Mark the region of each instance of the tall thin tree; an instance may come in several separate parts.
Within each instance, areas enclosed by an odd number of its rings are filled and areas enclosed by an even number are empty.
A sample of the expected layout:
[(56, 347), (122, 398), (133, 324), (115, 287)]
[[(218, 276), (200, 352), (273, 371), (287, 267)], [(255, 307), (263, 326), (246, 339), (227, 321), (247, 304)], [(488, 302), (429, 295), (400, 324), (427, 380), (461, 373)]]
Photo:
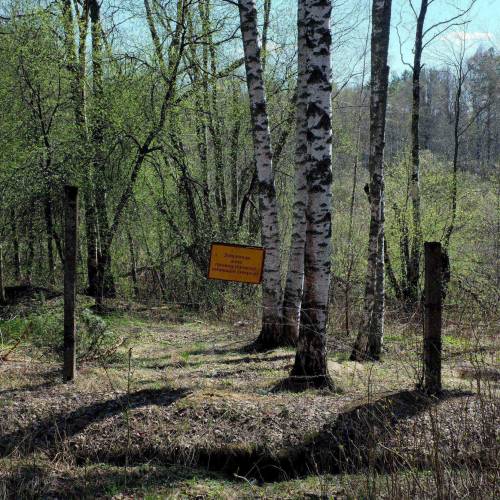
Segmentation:
[[(70, 0), (62, 0), (62, 15), (64, 30), (64, 37), (67, 69), (71, 79), (71, 98), (73, 106), (74, 119), (77, 138), (74, 150), (74, 163), (77, 170), (84, 178), (83, 194), (85, 211), (85, 234), (87, 254), (87, 274), (88, 284), (87, 293), (92, 296), (97, 296), (98, 280), (97, 227), (97, 219), (94, 200), (94, 193), (92, 173), (88, 166), (88, 144), (85, 83), (87, 47), (87, 35), (89, 24), (89, 0), (84, 0), (78, 10), (78, 4)], [(75, 20), (79, 30), (75, 30)]]
[(238, 0), (240, 24), (243, 43), (247, 84), (250, 103), (255, 162), (257, 168), (259, 187), (259, 202), (262, 220), (261, 235), (262, 243), (266, 251), (262, 290), (262, 328), (256, 344), (266, 348), (280, 345), (281, 321), (281, 301), (282, 297), (280, 267), (280, 237), (278, 217), (278, 206), (274, 182), (273, 157), (261, 58), (261, 48), (257, 26), (257, 14), (255, 0)]
[(384, 247), (384, 146), (389, 68), (387, 64), (390, 31), (391, 5), (392, 0), (374, 0), (372, 6), (371, 65), (370, 128), (370, 148), (368, 164), (370, 177), (368, 189), (371, 213), (368, 248), (368, 261), (365, 287), (364, 310), (364, 318), (351, 356), (352, 360), (379, 359), (381, 352), (384, 327), (385, 292), (384, 279), (385, 272)]
[(421, 216), (420, 171), (420, 151), (419, 134), (420, 112), (420, 93), (421, 89), (420, 78), (422, 66), (421, 62), (423, 47), (424, 24), (428, 6), (428, 0), (422, 0), (420, 9), (417, 19), (414, 48), (412, 96), (411, 139), (411, 162), (410, 195), (412, 206), (412, 212), (413, 234), (411, 243), (410, 256), (407, 272), (407, 281), (406, 298), (409, 304), (416, 304), (418, 297), (418, 286), (420, 274), (420, 266), (422, 239)]
[(298, 65), (297, 88), (296, 119), (295, 177), (295, 194), (293, 208), (293, 215), (292, 236), (283, 304), (283, 337), (293, 342), (297, 341), (299, 333), (300, 311), (303, 291), (304, 271), (304, 254), (306, 231), (305, 211), (307, 202), (307, 184), (306, 180), (307, 168), (307, 124), (306, 115), (308, 99), (307, 70), (306, 19), (306, 1), (298, 0), (297, 26), (298, 38), (298, 54), (297, 59)]
[(470, 0), (467, 6), (463, 9), (457, 9), (456, 14), (445, 20), (439, 21), (424, 29), (427, 12), (434, 0), (421, 0), (420, 8), (418, 14), (410, 0), (411, 7), (416, 19), (416, 26), (413, 50), (414, 57), (412, 66), (412, 105), (411, 128), (411, 172), (409, 180), (409, 192), (412, 209), (412, 224), (411, 239), (403, 270), (403, 294), (406, 304), (410, 308), (415, 308), (419, 298), (419, 287), (422, 246), (422, 221), (420, 183), (420, 137), (419, 133), (421, 113), (421, 90), (422, 56), (424, 49), (433, 41), (453, 26), (462, 26), (468, 22), (463, 20), (477, 0)]
[(92, 163), (94, 179), (94, 191), (100, 246), (98, 250), (98, 279), (97, 302), (101, 302), (103, 296), (113, 296), (115, 292), (115, 286), (111, 268), (111, 252), (105, 243), (110, 231), (110, 224), (107, 209), (107, 183), (105, 151), (106, 104), (104, 95), (103, 66), (103, 51), (101, 9), (101, 4), (96, 0), (89, 0), (89, 6), (91, 25), (92, 67), (92, 83), (93, 99), (91, 131), (91, 136), (93, 148), (93, 156)]

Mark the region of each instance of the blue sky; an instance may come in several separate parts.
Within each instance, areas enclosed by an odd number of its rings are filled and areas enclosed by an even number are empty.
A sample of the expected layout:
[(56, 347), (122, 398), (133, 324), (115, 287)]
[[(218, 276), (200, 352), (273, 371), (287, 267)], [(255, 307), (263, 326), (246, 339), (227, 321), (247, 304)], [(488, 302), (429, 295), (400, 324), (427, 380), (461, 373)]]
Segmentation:
[[(365, 45), (371, 7), (371, 0), (332, 0), (334, 5), (332, 14), (333, 28), (333, 64), (334, 80), (340, 84), (350, 77), (351, 81), (359, 81), (362, 65), (361, 55)], [(500, 0), (477, 0), (467, 15), (468, 24), (464, 26), (455, 26), (435, 39), (424, 51), (423, 62), (428, 66), (442, 66), (447, 58), (460, 47), (461, 41), (465, 40), (467, 55), (471, 55), (481, 46), (485, 48), (493, 46), (499, 49), (500, 41)], [(410, 0), (393, 0), (389, 62), (391, 73), (401, 73), (406, 67), (401, 61), (401, 53), (407, 62), (412, 62), (412, 50), (416, 21), (410, 7)], [(296, 49), (295, 31), (297, 0), (272, 0), (271, 31), (268, 48), (272, 51), (274, 46), (276, 60), (285, 62), (292, 56)], [(121, 26), (121, 45), (124, 50), (145, 49), (150, 46), (149, 34), (144, 19), (144, 8), (142, 0), (124, 0), (120, 2), (121, 12), (120, 17), (127, 21)], [(432, 0), (428, 10), (425, 28), (454, 16), (469, 5), (471, 0)], [(225, 38), (233, 33), (239, 36), (238, 25), (238, 10), (236, 6), (223, 0), (214, 0), (216, 12), (226, 19), (225, 30), (220, 37)], [(226, 55), (229, 61), (242, 56), (241, 40), (235, 40), (226, 46)], [(263, 0), (257, 0), (260, 18), (262, 22)], [(113, 12), (113, 0), (107, 0), (105, 5)], [(420, 5), (420, 0), (412, 0), (417, 10)], [(398, 30), (402, 43), (401, 52), (398, 35)], [(354, 25), (355, 29), (349, 29), (346, 33), (346, 28)]]
[[(463, 40), (466, 47), (467, 52), (471, 54), (481, 46), (485, 48), (493, 46), (498, 49), (500, 40), (500, 0), (477, 0), (465, 18), (470, 21), (464, 26), (453, 26), (445, 33), (439, 36), (425, 49), (423, 57), (424, 61), (427, 65), (438, 65), (443, 64), (443, 59), (455, 49), (459, 48)], [(393, 8), (391, 38), (389, 60), (391, 71), (400, 73), (404, 68), (399, 48), (399, 39), (396, 30), (396, 26), (400, 33), (400, 38), (404, 42), (402, 52), (403, 58), (410, 63), (412, 59), (412, 49), (415, 26), (414, 16), (409, 7), (409, 0), (393, 0)], [(437, 23), (455, 16), (459, 9), (463, 10), (471, 3), (467, 0), (435, 0), (429, 7), (426, 19), (425, 28)], [(413, 0), (416, 9), (420, 5), (419, 0)], [(434, 32), (439, 31), (439, 26)]]
[[(466, 47), (466, 56), (472, 55), (479, 47), (488, 48), (493, 46), (499, 49), (500, 41), (500, 0), (477, 0), (464, 18), (469, 21), (466, 25), (454, 26), (434, 39), (425, 49), (423, 55), (423, 63), (427, 66), (441, 66), (459, 49), (463, 40)], [(362, 68), (361, 55), (365, 46), (371, 8), (371, 0), (332, 0), (334, 5), (332, 13), (333, 31), (333, 67), (334, 79), (339, 85), (351, 77), (351, 82), (359, 81)], [(410, 5), (410, 0), (393, 0), (389, 62), (392, 74), (399, 74), (407, 68), (401, 60), (401, 54), (406, 62), (412, 63), (413, 58), (412, 49), (414, 40), (416, 21)], [(278, 47), (288, 46), (288, 51), (294, 51), (296, 46), (295, 31), (297, 0), (272, 0), (271, 31), (271, 38), (268, 48), (272, 49), (273, 43)], [(471, 0), (432, 0), (428, 10), (424, 29), (455, 16), (470, 5)], [(215, 0), (226, 13), (237, 8), (221, 0)], [(257, 0), (258, 10), (262, 20), (263, 0)], [(444, 27), (441, 26), (427, 34), (426, 40)], [(420, 6), (420, 0), (411, 0), (417, 12)], [(345, 31), (346, 27), (356, 25), (355, 30)], [(236, 44), (232, 50), (238, 51), (240, 45)]]

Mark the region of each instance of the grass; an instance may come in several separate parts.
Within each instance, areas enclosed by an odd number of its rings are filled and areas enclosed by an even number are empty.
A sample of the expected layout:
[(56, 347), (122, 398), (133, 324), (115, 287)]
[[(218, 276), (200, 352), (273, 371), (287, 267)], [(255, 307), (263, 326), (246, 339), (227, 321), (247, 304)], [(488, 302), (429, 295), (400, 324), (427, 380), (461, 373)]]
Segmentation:
[(0, 346), (6, 346), (18, 340), (20, 336), (24, 331), (28, 323), (28, 320), (23, 318), (14, 318), (10, 320), (0, 320)]
[(463, 338), (458, 337), (453, 335), (443, 335), (442, 339), (445, 347), (449, 347), (457, 349), (466, 349), (471, 347), (471, 343), (469, 339)]
[[(68, 468), (63, 465), (56, 467), (46, 464), (34, 465), (30, 463), (16, 463), (17, 470), (22, 472), (24, 480), (18, 492), (20, 497), (36, 496), (42, 486), (55, 496), (65, 492), (68, 498), (125, 498), (162, 499), (166, 498), (249, 499), (253, 498), (272, 499), (339, 498), (349, 499), (366, 498), (389, 498), (408, 499), (415, 498), (410, 491), (404, 492), (405, 485), (418, 484), (419, 498), (434, 498), (435, 488), (433, 475), (426, 471), (406, 471), (387, 475), (371, 474), (313, 475), (300, 479), (293, 479), (276, 482), (264, 483), (236, 475), (230, 478), (220, 474), (206, 472), (202, 470), (176, 466), (146, 465), (130, 467), (125, 477), (123, 468), (106, 464), (90, 464), (79, 469)], [(459, 470), (451, 476), (442, 478), (449, 483), (453, 479), (457, 484), (462, 478)], [(473, 491), (469, 491), (468, 498), (482, 498)], [(483, 476), (477, 480), (485, 480)]]
[[(22, 496), (63, 494), (66, 498), (128, 496), (146, 498), (184, 497), (229, 498), (299, 498), (327, 495), (344, 498), (411, 498), (411, 487), (418, 488), (424, 498), (431, 498), (443, 482), (465, 494), (483, 483), (480, 493), (492, 493), (496, 476), (491, 466), (497, 444), (493, 441), (499, 384), (485, 380), (481, 386), (458, 370), (456, 357), (444, 359), (445, 397), (439, 401), (423, 400), (412, 391), (418, 379), (418, 354), (415, 334), (396, 325), (387, 325), (384, 362), (362, 364), (349, 361), (349, 341), (329, 354), (330, 371), (339, 391), (329, 392), (310, 390), (300, 393), (277, 391), (276, 387), (288, 374), (294, 359), (293, 349), (278, 349), (265, 353), (247, 353), (244, 348), (257, 336), (254, 328), (182, 318), (177, 310), (177, 321), (163, 308), (159, 319), (152, 314), (128, 312), (107, 314), (104, 319), (116, 337), (127, 340), (107, 362), (93, 361), (80, 366), (78, 379), (70, 385), (60, 383), (59, 361), (55, 358), (40, 359), (31, 345), (19, 346), (6, 363), (0, 364), (0, 499), (16, 492)], [(444, 343), (456, 350), (464, 350), (465, 344), (444, 338)], [(17, 319), (1, 328), (20, 329)], [(342, 460), (334, 454), (352, 448)], [(478, 460), (475, 445), (479, 444), (484, 456)], [(130, 373), (126, 353), (132, 348)], [(495, 350), (491, 356), (482, 363), (494, 363)], [(338, 442), (341, 436), (350, 436), (347, 442)], [(380, 467), (398, 467), (380, 473)], [(467, 339), (454, 333), (451, 339)], [(439, 427), (432, 426), (438, 416)]]

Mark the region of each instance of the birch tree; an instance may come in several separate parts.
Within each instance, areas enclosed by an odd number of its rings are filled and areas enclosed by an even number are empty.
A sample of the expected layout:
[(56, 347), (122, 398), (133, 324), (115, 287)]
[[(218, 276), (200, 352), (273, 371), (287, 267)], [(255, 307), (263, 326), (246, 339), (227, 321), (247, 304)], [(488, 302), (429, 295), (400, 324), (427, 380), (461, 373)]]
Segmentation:
[(309, 163), (307, 173), (306, 237), (304, 257), (304, 288), (296, 356), (291, 375), (305, 382), (305, 386), (329, 387), (333, 385), (328, 370), (326, 351), (326, 337), (332, 253), (331, 232), (332, 133), (331, 128), (331, 93), (332, 89), (331, 64), (331, 31), (330, 26), (331, 0), (306, 0), (307, 9), (306, 24), (306, 42), (308, 50), (307, 85), (309, 92), (306, 114), (307, 122), (307, 150)]
[(296, 119), (295, 179), (295, 194), (293, 208), (293, 217), (292, 236), (283, 304), (283, 337), (294, 343), (297, 341), (299, 333), (300, 312), (303, 289), (304, 273), (304, 253), (306, 230), (305, 212), (307, 201), (307, 184), (306, 180), (307, 168), (307, 126), (306, 115), (308, 99), (307, 70), (306, 17), (306, 0), (298, 0), (297, 24), (298, 38), (298, 55), (297, 59), (298, 65), (297, 88)]
[(368, 247), (368, 262), (365, 286), (364, 309), (364, 318), (351, 356), (352, 360), (380, 359), (384, 327), (384, 297), (385, 293), (384, 278), (385, 273), (384, 248), (384, 148), (389, 68), (387, 64), (390, 30), (391, 8), (391, 0), (374, 0), (372, 6), (371, 65), (370, 128), (370, 148), (368, 165), (370, 177), (368, 191), (370, 206), (370, 225)]
[(262, 221), (261, 235), (262, 243), (266, 251), (264, 267), (262, 290), (262, 329), (257, 341), (257, 345), (267, 348), (276, 346), (280, 344), (281, 314), (281, 304), (282, 294), (280, 278), (280, 238), (278, 218), (278, 207), (274, 182), (273, 159), (264, 85), (260, 42), (257, 27), (257, 14), (255, 0), (238, 0), (240, 24), (243, 42), (246, 76), (249, 97), (254, 147), (254, 156), (257, 169), (259, 188), (259, 203)]

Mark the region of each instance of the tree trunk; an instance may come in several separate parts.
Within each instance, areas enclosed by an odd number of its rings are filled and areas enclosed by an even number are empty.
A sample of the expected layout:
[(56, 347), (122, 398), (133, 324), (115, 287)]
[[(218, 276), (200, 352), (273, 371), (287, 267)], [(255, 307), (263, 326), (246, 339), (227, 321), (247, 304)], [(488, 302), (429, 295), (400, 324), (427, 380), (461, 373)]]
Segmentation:
[(260, 43), (257, 30), (257, 14), (254, 0), (238, 0), (244, 51), (246, 73), (252, 123), (255, 162), (257, 167), (259, 186), (259, 202), (262, 220), (261, 236), (263, 245), (266, 251), (262, 289), (262, 329), (256, 344), (266, 348), (274, 347), (280, 344), (281, 316), (280, 247), (280, 238), (278, 218), (278, 207), (275, 189), (272, 157), (271, 138), (268, 119), (260, 53)]
[(137, 299), (139, 295), (138, 281), (137, 276), (137, 263), (135, 245), (129, 228), (127, 228), (127, 234), (129, 246), (129, 250), (131, 263), (131, 275), (133, 287), (134, 298)]
[(6, 303), (5, 287), (4, 276), (3, 253), (3, 248), (1, 244), (0, 245), (0, 305), (2, 305)]
[(300, 327), (295, 362), (291, 375), (315, 387), (331, 387), (333, 384), (329, 376), (326, 352), (326, 343), (332, 251), (331, 230), (332, 135), (331, 126), (331, 33), (330, 26), (331, 4), (330, 0), (324, 0), (320, 2), (309, 2), (306, 21), (306, 38), (309, 55), (307, 82), (309, 93), (309, 100), (306, 113), (309, 163), (307, 177), (308, 198), (306, 210), (306, 218), (305, 275)]
[(375, 273), (375, 297), (369, 335), (368, 352), (371, 359), (380, 359), (382, 350), (385, 321), (385, 242), (385, 235), (384, 224), (385, 220), (384, 207), (384, 188), (382, 185), (380, 207), (380, 230), (378, 240), (378, 255)]
[(21, 264), (19, 246), (19, 240), (17, 224), (16, 214), (14, 209), (12, 209), (10, 214), (11, 222), (12, 239), (13, 251), (13, 263), (14, 277), (16, 282), (20, 282), (22, 278), (21, 273)]
[(64, 283), (64, 356), (63, 375), (64, 381), (70, 381), (74, 380), (76, 373), (76, 327), (75, 314), (76, 300), (77, 266), (78, 230), (78, 188), (73, 186), (65, 186), (64, 190), (65, 194), (65, 250)]
[[(89, 18), (89, 0), (84, 0), (80, 17), (77, 14), (79, 30), (78, 43), (75, 35), (73, 10), (70, 0), (63, 0), (63, 18), (65, 30), (65, 40), (67, 68), (71, 76), (71, 96), (73, 107), (74, 118), (77, 134), (76, 154), (74, 160), (77, 170), (81, 172), (88, 170), (88, 141), (86, 123), (86, 103), (85, 88), (87, 37)], [(98, 289), (97, 248), (97, 219), (95, 214), (93, 173), (89, 171), (83, 191), (85, 218), (85, 231), (87, 259), (86, 263), (88, 284), (87, 294), (96, 298)]]
[[(32, 283), (33, 277), (33, 265), (35, 253), (35, 246), (33, 226), (33, 220), (31, 216), (28, 221), (27, 234), (27, 239), (26, 268), (26, 280), (29, 285), (33, 284)], [(34, 214), (35, 205), (32, 202), (31, 207), (31, 213)]]
[[(199, 10), (201, 21), (204, 46), (202, 55), (203, 75), (203, 111), (206, 118), (203, 121), (206, 125), (208, 131), (212, 140), (213, 161), (215, 169), (214, 182), (212, 190), (214, 195), (219, 223), (219, 229), (222, 234), (226, 233), (227, 205), (227, 201), (225, 184), (222, 127), (222, 118), (220, 115), (218, 107), (218, 94), (217, 83), (215, 79), (217, 72), (216, 47), (213, 40), (213, 28), (210, 22), (210, 0), (201, 0), (199, 6)], [(213, 75), (210, 82), (208, 77), (209, 73)]]
[[(198, 147), (198, 152), (202, 175), (203, 191), (204, 202), (206, 217), (211, 219), (211, 215), (208, 164), (208, 135), (207, 120), (205, 110), (209, 108), (208, 83), (209, 68), (208, 55), (208, 46), (210, 26), (209, 23), (209, 6), (200, 1), (199, 4), (199, 15), (201, 19), (203, 42), (201, 63), (193, 63), (193, 69), (198, 87), (198, 99), (201, 104), (197, 111), (198, 114), (196, 128)], [(192, 46), (193, 60), (196, 56), (196, 46)], [(201, 72), (199, 67), (201, 65)]]
[(347, 242), (348, 246), (347, 265), (344, 293), (344, 302), (345, 330), (346, 336), (350, 336), (350, 313), (351, 305), (350, 294), (352, 286), (352, 276), (356, 258), (356, 254), (353, 242), (353, 235), (354, 213), (357, 198), (358, 176), (358, 169), (362, 152), (364, 148), (361, 144), (362, 124), (365, 118), (364, 105), (366, 97), (365, 92), (365, 86), (366, 64), (369, 39), (370, 39), (371, 26), (367, 25), (367, 30), (363, 55), (362, 75), (360, 84), (357, 123), (356, 147), (355, 147), (352, 178), (352, 184), (349, 208), (349, 218)]
[(87, 277), (88, 281), (87, 294), (93, 297), (97, 297), (98, 291), (98, 265), (97, 230), (95, 208), (91, 198), (91, 189), (87, 186), (84, 192), (85, 218), (86, 243), (87, 253)]
[[(448, 253), (451, 237), (454, 230), (457, 208), (457, 198), (458, 182), (457, 178), (458, 172), (458, 165), (460, 142), (460, 136), (461, 102), (462, 88), (464, 81), (463, 66), (463, 54), (459, 61), (458, 72), (457, 88), (454, 103), (454, 138), (453, 161), (452, 186), (451, 193), (451, 220), (444, 237), (443, 252)], [(443, 283), (445, 289), (448, 283)]]
[(402, 294), (400, 285), (397, 280), (391, 261), (388, 251), (388, 247), (387, 240), (384, 234), (384, 257), (385, 267), (387, 274), (388, 280), (392, 287), (394, 291), (395, 295), (398, 300), (402, 300)]
[(103, 83), (102, 52), (102, 30), (100, 18), (100, 3), (96, 0), (89, 0), (90, 10), (91, 27), (93, 83), (92, 87), (94, 100), (92, 118), (91, 134), (94, 153), (93, 160), (93, 171), (95, 178), (94, 188), (98, 238), (100, 242), (100, 247), (97, 254), (98, 260), (97, 267), (98, 295), (97, 299), (100, 303), (103, 297), (115, 297), (115, 286), (111, 268), (111, 257), (110, 246), (105, 243), (109, 238), (110, 228), (106, 204), (107, 192), (107, 182), (105, 173), (104, 144), (105, 110)]
[(306, 41), (306, 22), (307, 16), (305, 0), (299, 0), (297, 21), (298, 35), (298, 65), (297, 88), (296, 121), (295, 177), (295, 195), (293, 209), (292, 237), (289, 257), (288, 268), (283, 303), (283, 337), (291, 343), (296, 344), (299, 335), (300, 311), (303, 291), (304, 275), (304, 254), (306, 231), (306, 224), (305, 213), (307, 202), (307, 182), (306, 178), (308, 165), (307, 150), (307, 118), (306, 114), (309, 95), (307, 83), (307, 65), (308, 55)]
[(230, 217), (231, 229), (233, 233), (236, 233), (238, 227), (237, 212), (238, 208), (239, 176), (240, 167), (238, 163), (240, 144), (239, 140), (242, 120), (238, 109), (240, 97), (239, 86), (235, 86), (232, 90), (232, 94), (234, 110), (233, 111), (235, 118), (231, 134), (230, 159), (231, 177), (230, 188), (231, 186), (230, 207)]
[(379, 359), (381, 353), (384, 319), (384, 296), (385, 292), (384, 279), (385, 270), (384, 251), (384, 167), (383, 163), (384, 153), (384, 145), (389, 69), (387, 65), (391, 11), (391, 0), (373, 0), (372, 12), (371, 67), (370, 128), (370, 152), (368, 164), (370, 176), (369, 192), (370, 209), (371, 215), (368, 248), (368, 262), (365, 286), (364, 309), (364, 315), (360, 330), (351, 356), (351, 360)]
[(412, 169), (410, 181), (410, 195), (412, 206), (412, 216), (413, 232), (411, 244), (411, 251), (407, 273), (408, 282), (405, 292), (405, 297), (408, 307), (414, 308), (418, 301), (418, 292), (420, 272), (421, 249), (422, 245), (421, 210), (420, 178), (419, 151), (420, 153), (419, 136), (420, 106), (420, 76), (422, 67), (421, 63), (421, 59), (423, 47), (423, 30), (428, 4), (428, 0), (422, 0), (417, 22), (414, 49), (412, 100), (411, 135), (411, 163)]
[(159, 261), (158, 276), (159, 286), (160, 286), (162, 298), (165, 302), (169, 300), (168, 292), (166, 286), (167, 282), (166, 273), (165, 275), (166, 257), (165, 246), (163, 234), (163, 230), (160, 225), (158, 229), (158, 263)]
[(55, 279), (55, 266), (53, 250), (53, 227), (52, 204), (50, 198), (47, 196), (44, 203), (44, 212), (46, 228), (47, 259), (48, 267), (48, 282), (50, 285), (54, 285)]

